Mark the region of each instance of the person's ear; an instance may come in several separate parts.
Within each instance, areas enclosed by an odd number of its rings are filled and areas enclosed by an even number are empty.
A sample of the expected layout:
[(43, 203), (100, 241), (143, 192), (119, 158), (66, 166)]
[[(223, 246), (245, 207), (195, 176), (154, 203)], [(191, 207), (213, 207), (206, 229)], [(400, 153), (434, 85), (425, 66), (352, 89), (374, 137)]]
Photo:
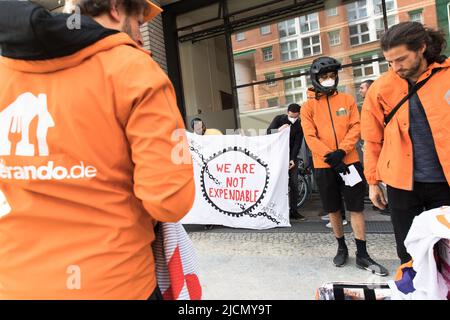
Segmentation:
[(113, 21), (117, 23), (121, 22), (121, 11), (120, 11), (118, 6), (115, 0), (111, 0), (111, 7), (109, 13), (110, 16)]
[(420, 47), (419, 51), (423, 57), (425, 50), (426, 52), (427, 45), (425, 44), (423, 44), (421, 48)]

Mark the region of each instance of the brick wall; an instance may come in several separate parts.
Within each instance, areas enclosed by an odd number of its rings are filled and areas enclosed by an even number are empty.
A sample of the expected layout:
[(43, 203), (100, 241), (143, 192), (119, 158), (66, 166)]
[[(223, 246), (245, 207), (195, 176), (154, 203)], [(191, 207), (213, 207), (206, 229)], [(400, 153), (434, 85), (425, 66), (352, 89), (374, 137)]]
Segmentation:
[[(159, 15), (147, 24), (143, 25), (141, 30), (144, 41), (144, 46), (146, 49), (151, 51), (154, 59), (161, 67), (167, 74), (167, 65), (165, 49), (164, 43), (164, 39), (161, 14)], [(152, 0), (155, 4), (160, 5), (159, 0)]]

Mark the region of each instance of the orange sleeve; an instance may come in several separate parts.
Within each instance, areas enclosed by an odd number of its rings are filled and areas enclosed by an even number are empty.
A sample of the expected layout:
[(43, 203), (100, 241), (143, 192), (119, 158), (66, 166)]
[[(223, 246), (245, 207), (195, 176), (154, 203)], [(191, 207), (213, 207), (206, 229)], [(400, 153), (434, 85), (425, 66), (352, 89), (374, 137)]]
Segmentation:
[(313, 154), (317, 155), (322, 158), (327, 154), (334, 151), (322, 142), (317, 136), (317, 129), (313, 119), (312, 110), (312, 105), (307, 102), (301, 107), (301, 124), (303, 131), (305, 140), (309, 148)]
[(361, 118), (361, 130), (362, 138), (364, 141), (364, 172), (368, 184), (373, 185), (378, 183), (376, 176), (376, 168), (383, 144), (384, 134), (384, 114), (382, 108), (377, 99), (377, 83), (375, 82), (369, 89), (363, 104)]
[(339, 149), (344, 150), (347, 154), (354, 149), (360, 138), (360, 117), (358, 109), (355, 101), (353, 97), (349, 96), (350, 102), (349, 100), (350, 108), (350, 122), (347, 133), (344, 138), (339, 144)]
[[(176, 102), (175, 92), (168, 78), (155, 62), (148, 57), (144, 57), (143, 61), (133, 63), (129, 66), (124, 75), (124, 81), (122, 96), (132, 100), (132, 109), (125, 127), (126, 136), (130, 144), (132, 160), (135, 165), (134, 170), (134, 190), (136, 197), (142, 201), (144, 207), (153, 218), (162, 222), (175, 222), (179, 220), (191, 209), (195, 196), (195, 189), (192, 162), (175, 159), (174, 153), (183, 143), (182, 150), (188, 150), (184, 124)], [(174, 132), (178, 129), (177, 133), (182, 135), (182, 139), (172, 139)]]

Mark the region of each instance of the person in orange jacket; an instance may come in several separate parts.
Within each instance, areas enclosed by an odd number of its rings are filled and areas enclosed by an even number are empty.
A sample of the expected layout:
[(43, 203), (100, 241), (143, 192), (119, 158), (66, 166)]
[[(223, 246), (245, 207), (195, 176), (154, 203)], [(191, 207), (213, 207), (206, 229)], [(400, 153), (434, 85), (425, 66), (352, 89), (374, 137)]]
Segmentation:
[[(336, 59), (324, 56), (314, 60), (310, 68), (310, 72), (313, 88), (308, 89), (308, 99), (301, 109), (301, 122), (306, 141), (313, 155), (314, 173), (318, 187), (323, 208), (329, 215), (335, 237), (338, 243), (337, 253), (333, 260), (334, 266), (341, 267), (346, 263), (348, 258), (348, 249), (346, 245), (342, 224), (341, 209), (343, 195), (346, 207), (351, 213), (351, 222), (354, 233), (357, 250), (356, 255), (356, 266), (385, 277), (388, 273), (387, 269), (373, 260), (367, 252), (365, 239), (364, 200), (366, 189), (366, 184), (358, 154), (355, 146), (360, 137), (360, 123), (359, 114), (354, 97), (337, 91), (338, 81), (338, 71), (342, 66)], [(352, 186), (347, 186), (341, 176), (350, 173), (350, 166), (354, 167), (362, 178), (360, 182)]]
[(147, 0), (100, 1), (82, 0), (78, 3), (81, 11), (80, 28), (67, 29), (69, 14), (52, 14), (37, 4), (26, 1), (0, 1), (0, 222), (0, 299), (161, 299), (155, 274), (155, 265), (151, 247), (156, 222), (177, 222), (191, 209), (195, 194), (192, 164), (179, 161), (178, 147), (188, 148), (185, 137), (180, 141), (171, 138), (177, 129), (184, 133), (184, 124), (176, 103), (175, 93), (170, 81), (148, 52), (138, 47), (142, 40), (138, 27), (162, 11)]
[[(374, 205), (383, 210), (387, 203), (379, 186), (381, 182), (387, 183), (387, 193), (397, 246), (397, 252), (402, 264), (408, 262), (411, 258), (405, 248), (404, 243), (414, 217), (426, 210), (450, 204), (450, 108), (450, 59), (440, 55), (445, 48), (445, 39), (442, 33), (425, 27), (417, 22), (404, 22), (391, 27), (381, 38), (381, 47), (386, 60), (390, 63), (391, 69), (375, 81), (368, 91), (362, 109), (362, 136), (365, 142), (365, 173), (369, 186), (369, 196)], [(399, 108), (385, 126), (385, 121), (394, 108), (407, 96), (408, 92), (412, 93)], [(415, 92), (414, 86), (428, 79), (421, 89)]]

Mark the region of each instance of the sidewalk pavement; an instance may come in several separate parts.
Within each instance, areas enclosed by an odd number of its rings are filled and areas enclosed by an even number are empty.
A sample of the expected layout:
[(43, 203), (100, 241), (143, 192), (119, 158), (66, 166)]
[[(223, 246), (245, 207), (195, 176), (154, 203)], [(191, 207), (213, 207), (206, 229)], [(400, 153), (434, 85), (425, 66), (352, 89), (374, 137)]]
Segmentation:
[(390, 217), (381, 215), (371, 209), (372, 205), (366, 205), (366, 219), (369, 225), (377, 224), (386, 226), (378, 233), (376, 228), (367, 234), (367, 249), (372, 258), (386, 267), (391, 274), (386, 277), (376, 276), (355, 266), (355, 256), (356, 248), (349, 225), (345, 229), (350, 258), (345, 267), (337, 268), (331, 263), (337, 249), (337, 243), (330, 229), (323, 227), (327, 223), (320, 220), (320, 205), (315, 195), (300, 212), (309, 219), (305, 222), (292, 222), (292, 228), (278, 228), (264, 231), (243, 229), (235, 229), (218, 226), (206, 231), (203, 226), (186, 226), (198, 254), (200, 265), (200, 279), (203, 289), (203, 298), (207, 300), (215, 299), (220, 300), (234, 299), (239, 300), (263, 300), (267, 299), (280, 300), (313, 300), (318, 287), (324, 283), (332, 281), (375, 283), (385, 282), (392, 279), (399, 265), (399, 261), (396, 254), (394, 234), (388, 231)]

